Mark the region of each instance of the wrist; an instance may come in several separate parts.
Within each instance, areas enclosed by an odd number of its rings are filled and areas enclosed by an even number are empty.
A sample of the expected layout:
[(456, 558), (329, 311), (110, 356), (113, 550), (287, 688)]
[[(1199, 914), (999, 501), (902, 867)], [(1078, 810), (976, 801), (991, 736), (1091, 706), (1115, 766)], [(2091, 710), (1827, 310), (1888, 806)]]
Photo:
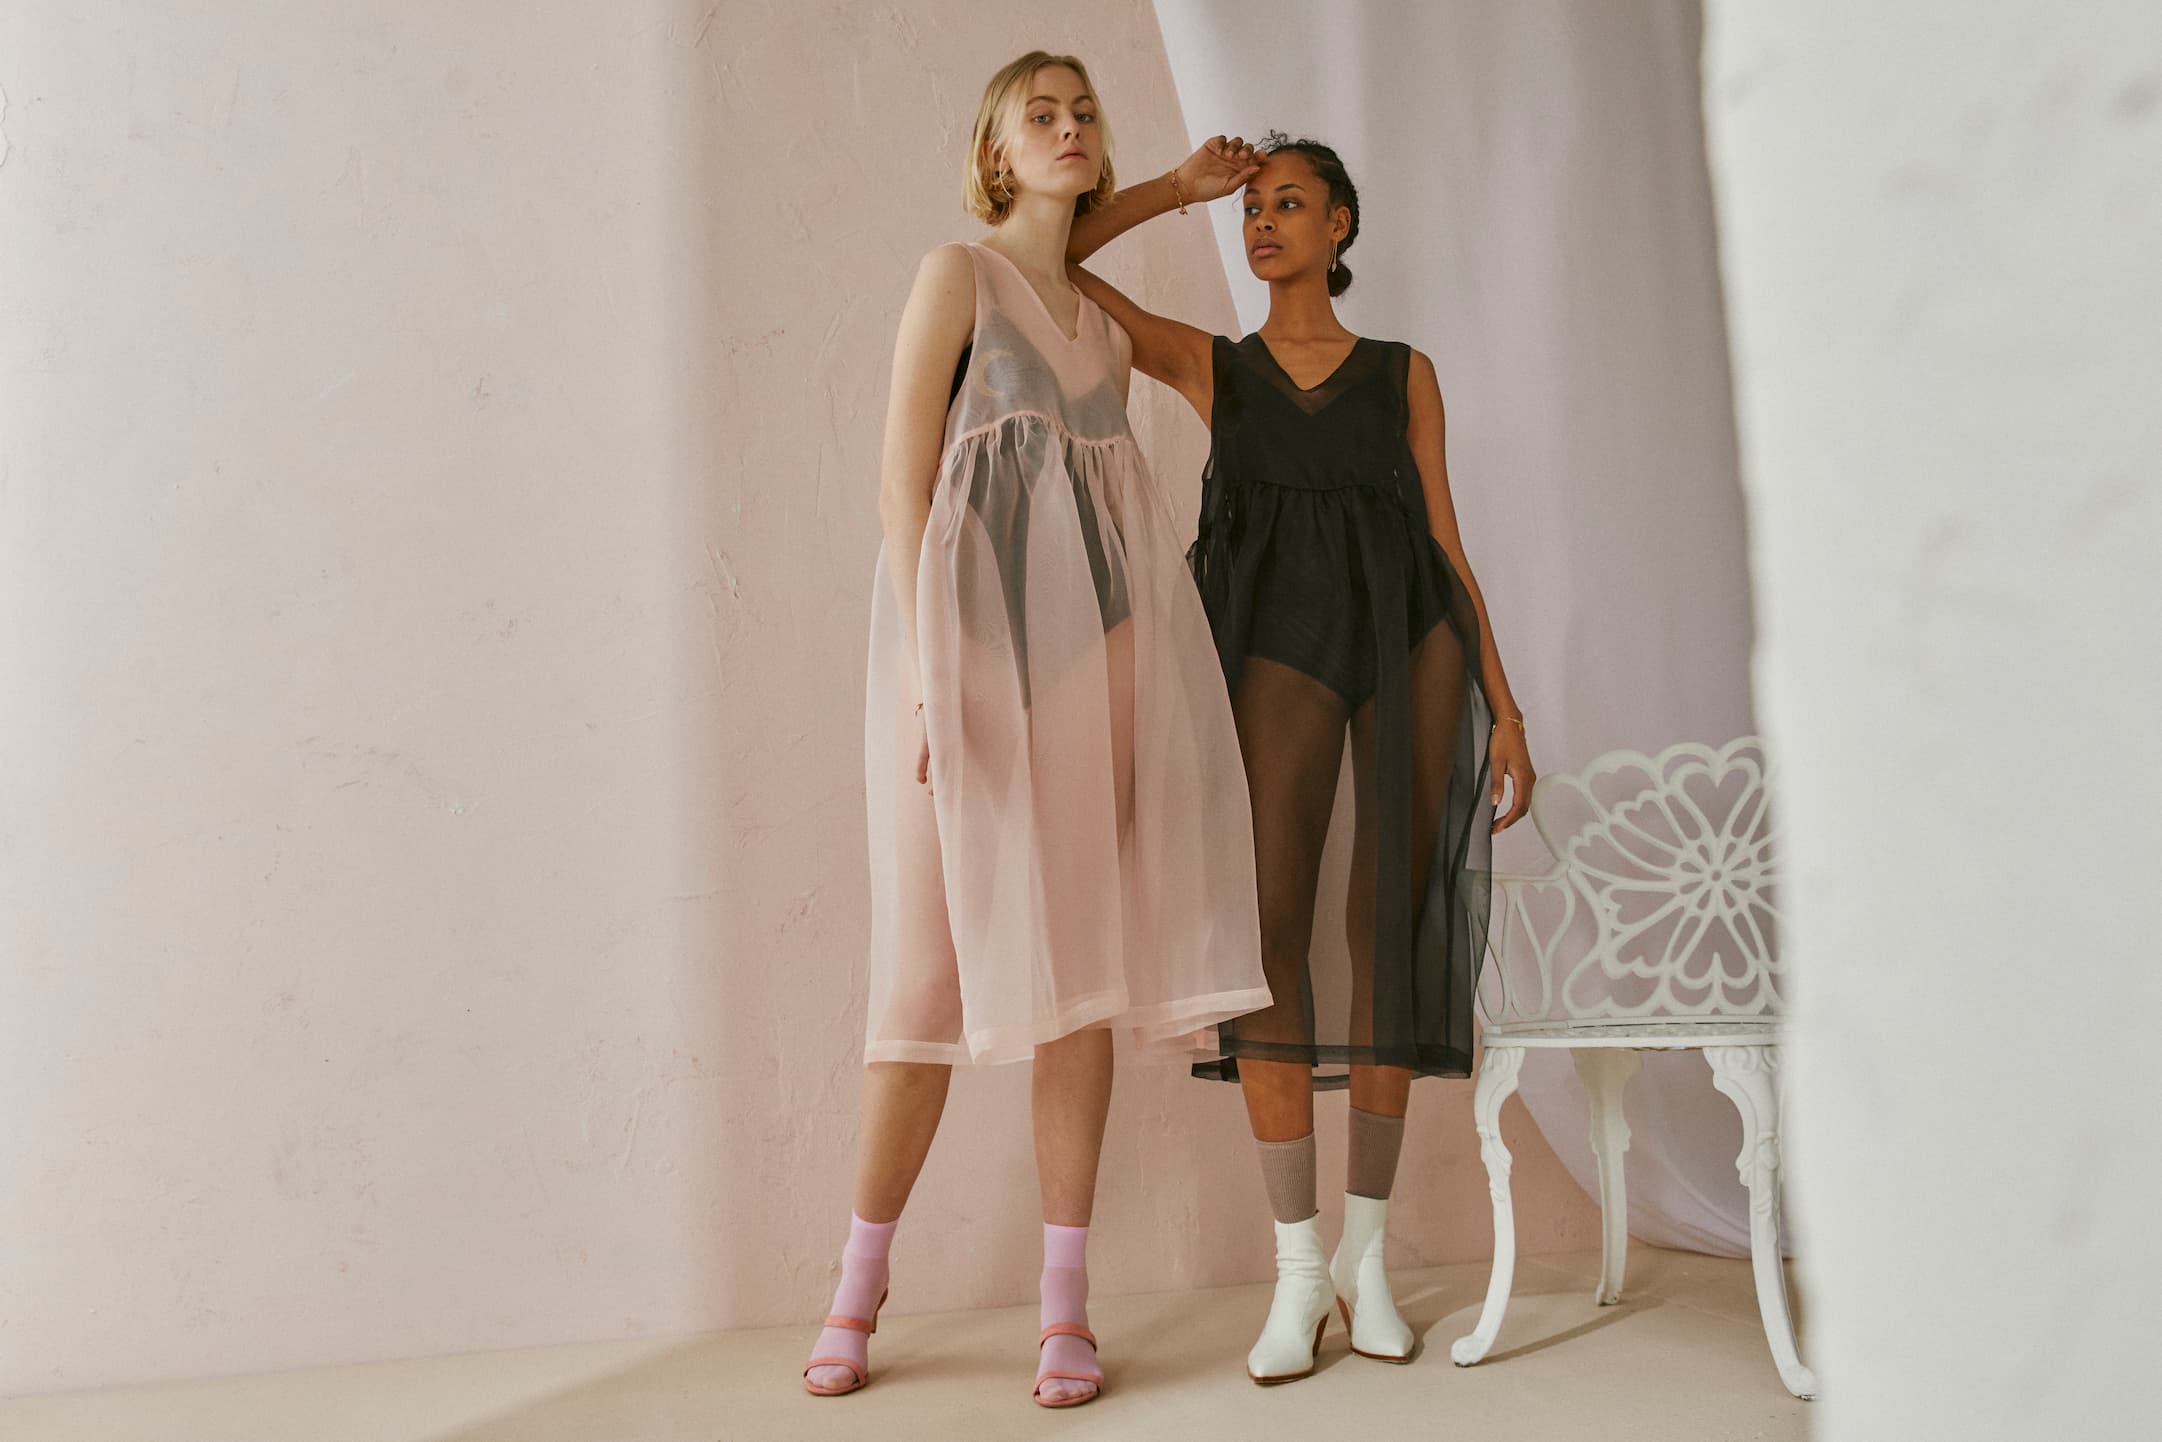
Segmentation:
[(1174, 166), (1164, 175), (1169, 203), (1164, 207), (1165, 213), (1175, 209), (1180, 214), (1187, 214), (1187, 205), (1194, 198), (1193, 189), (1181, 176), (1178, 167)]

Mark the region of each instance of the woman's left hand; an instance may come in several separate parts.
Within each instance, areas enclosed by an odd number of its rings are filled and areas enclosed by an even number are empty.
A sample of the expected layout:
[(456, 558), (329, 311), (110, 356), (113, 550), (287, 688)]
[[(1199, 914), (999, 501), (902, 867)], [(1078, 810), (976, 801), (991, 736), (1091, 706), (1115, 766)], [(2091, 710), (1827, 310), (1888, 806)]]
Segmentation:
[(1514, 824), (1526, 814), (1536, 779), (1528, 749), (1528, 742), (1524, 729), (1514, 720), (1503, 718), (1497, 721), (1490, 738), (1490, 769), (1493, 804), (1498, 810), (1502, 802), (1504, 779), (1508, 781), (1510, 789), (1510, 806), (1506, 813), (1497, 815), (1492, 828), (1496, 834)]
[(1175, 169), (1188, 200), (1207, 201), (1217, 199), (1240, 190), (1260, 168), (1260, 159), (1253, 146), (1241, 138), (1218, 135), (1207, 141)]

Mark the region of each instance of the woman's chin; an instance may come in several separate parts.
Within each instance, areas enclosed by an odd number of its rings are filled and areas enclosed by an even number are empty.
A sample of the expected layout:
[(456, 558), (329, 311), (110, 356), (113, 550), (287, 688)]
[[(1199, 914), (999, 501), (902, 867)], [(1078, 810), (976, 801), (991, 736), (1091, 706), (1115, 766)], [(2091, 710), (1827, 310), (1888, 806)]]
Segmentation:
[(1040, 193), (1068, 202), (1072, 202), (1089, 193), (1095, 188), (1094, 182), (1078, 183), (1069, 178), (1063, 178), (1055, 183), (1048, 184), (1040, 188)]

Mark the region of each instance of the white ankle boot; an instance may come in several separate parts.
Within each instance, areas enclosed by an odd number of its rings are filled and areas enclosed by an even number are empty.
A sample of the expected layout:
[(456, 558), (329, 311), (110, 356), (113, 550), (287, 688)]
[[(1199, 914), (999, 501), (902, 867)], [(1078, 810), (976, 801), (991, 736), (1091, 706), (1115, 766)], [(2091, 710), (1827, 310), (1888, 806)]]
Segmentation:
[(1392, 1362), (1408, 1362), (1413, 1348), (1412, 1332), (1397, 1312), (1383, 1262), (1388, 1201), (1346, 1194), (1342, 1238), (1329, 1268), (1334, 1291), (1346, 1313), (1353, 1350), (1362, 1356)]
[(1257, 1383), (1276, 1383), (1302, 1378), (1313, 1372), (1315, 1352), (1335, 1298), (1319, 1237), (1319, 1216), (1292, 1224), (1276, 1223), (1278, 1279), (1267, 1319), (1260, 1337), (1247, 1357), (1249, 1377)]

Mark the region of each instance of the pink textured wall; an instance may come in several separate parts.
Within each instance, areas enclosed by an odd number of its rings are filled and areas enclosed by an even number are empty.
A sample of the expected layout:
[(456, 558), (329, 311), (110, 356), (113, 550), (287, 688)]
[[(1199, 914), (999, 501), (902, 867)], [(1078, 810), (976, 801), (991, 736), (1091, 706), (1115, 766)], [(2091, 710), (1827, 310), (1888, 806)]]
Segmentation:
[[(886, 360), (907, 277), (925, 247), (967, 233), (954, 176), (982, 77), (1029, 44), (1078, 50), (1097, 68), (1129, 176), (1169, 165), (1183, 147), (1149, 7), (650, 3), (521, 11), (516, 25), (466, 7), (374, 0), (303, 16), (232, 0), (185, 0), (109, 22), (37, 0), (0, 11), (0, 318), (0, 1136), (0, 1390), (18, 1391), (812, 1318), (824, 1307), (852, 1152), (865, 932), (859, 706)], [(1235, 1091), (1137, 1070), (1121, 1079), (1105, 1170), (1098, 1286), (1110, 1293), (1262, 1276), (1268, 1235)], [(1024, 1069), (965, 1077), (898, 1247), (895, 1306), (912, 1310), (1020, 1299), (1032, 1286), (1036, 1246)], [(1463, 1083), (1419, 1089), (1397, 1228), (1400, 1263), (1479, 1254), (1489, 1233)], [(1200, 221), (1158, 221), (1106, 268), (1163, 308), (1228, 327), (1226, 285)], [(1511, 1116), (1525, 1246), (1589, 1245), (1589, 1209), (1521, 1116)], [(1190, 506), (1204, 438), (1144, 381), (1134, 407), (1144, 445)], [(1324, 1165), (1341, 1165), (1341, 1106), (1326, 1105)]]

